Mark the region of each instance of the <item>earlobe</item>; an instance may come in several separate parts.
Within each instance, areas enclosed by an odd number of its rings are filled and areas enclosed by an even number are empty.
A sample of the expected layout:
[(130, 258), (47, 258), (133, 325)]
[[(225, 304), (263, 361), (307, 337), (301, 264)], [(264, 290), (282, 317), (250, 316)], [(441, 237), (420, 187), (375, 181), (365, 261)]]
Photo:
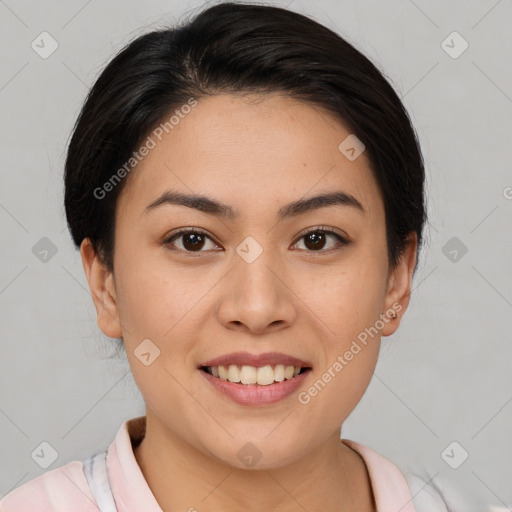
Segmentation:
[(112, 273), (101, 260), (98, 254), (94, 248), (90, 239), (86, 238), (81, 243), (80, 250), (82, 261), (97, 314), (97, 321), (98, 325), (104, 334), (111, 338), (120, 338), (122, 335), (122, 330), (119, 318), (119, 313), (117, 303), (117, 299), (114, 281)]
[[(396, 267), (392, 272), (389, 278), (387, 292), (385, 300), (385, 309), (384, 314), (388, 320), (382, 330), (382, 336), (388, 336), (394, 333), (397, 329), (400, 323), (401, 318), (408, 306), (410, 298), (412, 279), (416, 262), (417, 254), (417, 236), (416, 232), (410, 232), (406, 246)], [(393, 311), (397, 315), (393, 319)]]

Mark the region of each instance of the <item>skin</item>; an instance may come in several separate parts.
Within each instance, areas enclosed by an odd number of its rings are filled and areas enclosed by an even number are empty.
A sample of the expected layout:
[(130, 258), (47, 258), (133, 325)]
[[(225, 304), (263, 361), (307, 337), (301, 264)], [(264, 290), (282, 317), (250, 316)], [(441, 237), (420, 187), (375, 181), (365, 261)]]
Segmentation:
[[(323, 110), (278, 94), (263, 96), (221, 95), (205, 98), (147, 155), (129, 177), (117, 203), (113, 273), (106, 268), (88, 239), (83, 241), (80, 254), (95, 303), (99, 328), (110, 338), (123, 337), (131, 369), (146, 404), (147, 434), (134, 453), (150, 488), (164, 511), (187, 510), (192, 506), (202, 511), (373, 511), (374, 500), (365, 464), (357, 453), (340, 442), (340, 428), (366, 391), (378, 358), (381, 337), (394, 333), (407, 306), (418, 244), (413, 232), (399, 265), (391, 272), (388, 266), (383, 200), (365, 154), (350, 162), (337, 148), (350, 133), (340, 121)], [(296, 393), (275, 404), (261, 406), (239, 405), (217, 392), (196, 368), (201, 362), (236, 351), (256, 353), (278, 350), (312, 363), (313, 370), (298, 391), (305, 391), (347, 350), (360, 333), (394, 305), (402, 310), (306, 405), (299, 402)], [(184, 206), (166, 204), (145, 213), (145, 208), (168, 189), (208, 196), (239, 210), (238, 219), (224, 219)], [(323, 192), (340, 190), (354, 195), (363, 205), (365, 213), (346, 206), (328, 206), (277, 222), (276, 212), (282, 205)], [(190, 250), (190, 240), (182, 236), (167, 245), (161, 242), (172, 232), (193, 226), (206, 231), (208, 236), (199, 253)], [(342, 246), (333, 235), (326, 235), (324, 246), (310, 250), (303, 233), (324, 225), (344, 235), (351, 243)], [(250, 265), (236, 253), (236, 247), (249, 235), (261, 245), (263, 253)], [(143, 365), (133, 352), (148, 337), (162, 351), (150, 366)], [(250, 440), (263, 455), (256, 465), (247, 469), (236, 454)]]

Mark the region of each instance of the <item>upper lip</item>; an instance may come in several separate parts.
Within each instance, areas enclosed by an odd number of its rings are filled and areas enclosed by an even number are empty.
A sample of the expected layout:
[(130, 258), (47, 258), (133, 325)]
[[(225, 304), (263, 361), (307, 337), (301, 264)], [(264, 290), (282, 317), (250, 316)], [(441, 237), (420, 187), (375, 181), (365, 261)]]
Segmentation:
[(269, 365), (273, 366), (281, 364), (286, 366), (303, 367), (311, 368), (311, 363), (305, 361), (293, 356), (287, 354), (276, 352), (271, 352), (259, 354), (253, 354), (246, 352), (237, 352), (229, 354), (223, 355), (204, 362), (199, 365), (199, 367), (214, 366), (221, 366), (231, 365), (261, 367)]

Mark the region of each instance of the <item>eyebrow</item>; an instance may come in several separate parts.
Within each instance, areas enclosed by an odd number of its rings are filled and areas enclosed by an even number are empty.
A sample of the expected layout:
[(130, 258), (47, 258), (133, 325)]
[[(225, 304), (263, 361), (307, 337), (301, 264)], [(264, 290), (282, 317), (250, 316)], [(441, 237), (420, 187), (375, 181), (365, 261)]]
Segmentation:
[[(239, 216), (239, 212), (230, 206), (202, 195), (194, 194), (186, 194), (170, 190), (167, 190), (159, 197), (148, 205), (145, 209), (144, 214), (164, 205), (180, 205), (195, 209), (205, 213), (228, 219), (235, 219)], [(357, 198), (350, 194), (342, 191), (334, 191), (295, 201), (281, 207), (276, 215), (279, 221), (311, 211), (331, 206), (345, 206), (350, 207), (364, 214), (365, 210), (363, 206)]]

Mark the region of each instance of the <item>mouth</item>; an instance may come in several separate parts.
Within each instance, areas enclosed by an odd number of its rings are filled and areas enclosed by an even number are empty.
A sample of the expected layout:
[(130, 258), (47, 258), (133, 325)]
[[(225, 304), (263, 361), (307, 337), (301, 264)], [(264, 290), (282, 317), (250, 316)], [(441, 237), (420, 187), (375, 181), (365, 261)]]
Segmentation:
[(303, 385), (313, 368), (311, 363), (287, 354), (276, 352), (270, 352), (258, 354), (252, 354), (248, 352), (235, 352), (204, 361), (197, 367), (208, 383), (218, 392), (240, 405), (247, 406), (268, 406), (279, 402), (291, 396)]
[(259, 366), (228, 364), (229, 365), (201, 366), (198, 368), (215, 378), (236, 384), (245, 385), (253, 385), (266, 386), (294, 379), (296, 377), (312, 370), (310, 366), (302, 366), (286, 365), (282, 364)]

